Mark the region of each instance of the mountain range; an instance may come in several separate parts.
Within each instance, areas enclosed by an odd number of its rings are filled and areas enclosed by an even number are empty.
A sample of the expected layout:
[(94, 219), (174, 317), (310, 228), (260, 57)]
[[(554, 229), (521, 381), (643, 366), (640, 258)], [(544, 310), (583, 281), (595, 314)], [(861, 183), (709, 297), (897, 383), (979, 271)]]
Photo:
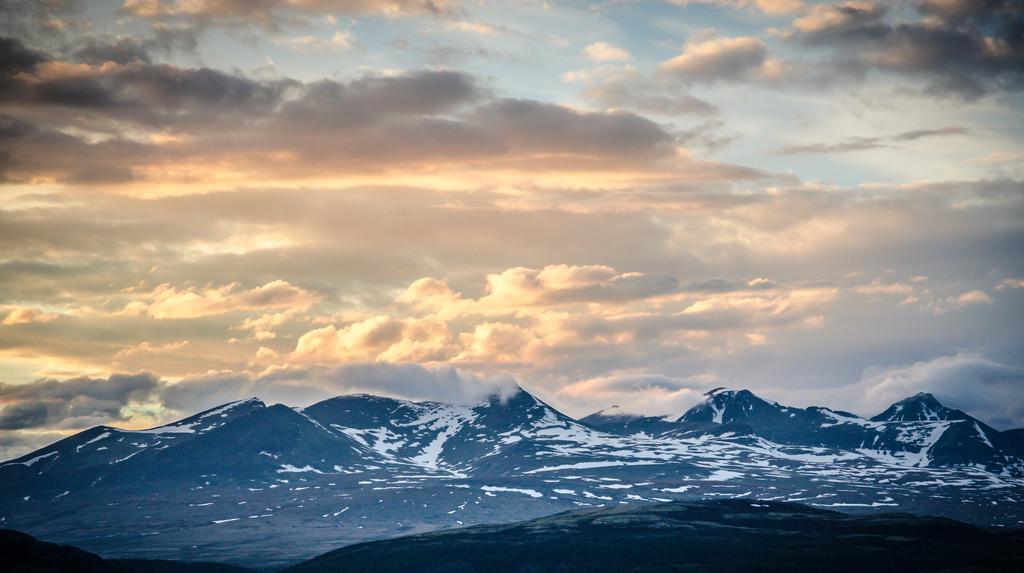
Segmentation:
[(951, 517), (982, 526), (1019, 527), (1024, 521), (1024, 433), (1018, 430), (1000, 432), (959, 410), (947, 408), (927, 393), (906, 398), (870, 419), (823, 407), (793, 408), (762, 399), (747, 390), (720, 390), (680, 416), (636, 417), (611, 408), (574, 421), (523, 390), (506, 399), (494, 397), (475, 405), (415, 402), (370, 395), (339, 396), (304, 408), (265, 404), (256, 398), (230, 403), (157, 428), (131, 431), (100, 425), (0, 465), (0, 524), (49, 540), (73, 544), (105, 556), (218, 562), (261, 567), (287, 565), (344, 545), (473, 524), (507, 523), (585, 507), (647, 504), (675, 500), (743, 499), (802, 503), (849, 512), (899, 511)]

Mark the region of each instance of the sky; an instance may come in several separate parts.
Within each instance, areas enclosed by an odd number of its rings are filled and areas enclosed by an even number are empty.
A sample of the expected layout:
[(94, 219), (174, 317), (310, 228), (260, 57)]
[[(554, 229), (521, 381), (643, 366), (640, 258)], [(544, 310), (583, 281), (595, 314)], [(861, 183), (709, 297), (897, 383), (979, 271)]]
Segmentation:
[(7, 0), (0, 9), (0, 457), (12, 457), (96, 424), (142, 429), (249, 395), (298, 407), (348, 391), (468, 403), (519, 385), (572, 416), (614, 405), (642, 414), (680, 413), (718, 386), (751, 389), (766, 398), (797, 406), (824, 405), (870, 416), (908, 395), (925, 390), (1001, 429), (1024, 426), (1024, 10), (1013, 0), (816, 1), (754, 0), (463, 1), (459, 0)]

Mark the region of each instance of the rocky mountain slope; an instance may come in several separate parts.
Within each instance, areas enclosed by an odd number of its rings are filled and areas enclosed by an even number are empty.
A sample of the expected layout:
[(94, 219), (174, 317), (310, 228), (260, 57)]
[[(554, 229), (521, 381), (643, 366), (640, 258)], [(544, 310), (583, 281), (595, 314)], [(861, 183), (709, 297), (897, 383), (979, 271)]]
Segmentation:
[(730, 572), (821, 571), (881, 572), (946, 571), (1013, 571), (1024, 567), (1024, 538), (1019, 531), (1003, 535), (954, 521), (897, 514), (854, 516), (787, 503), (721, 500), (697, 502), (675, 502), (640, 506), (630, 505), (569, 512), (516, 524), (470, 527), (362, 544), (333, 551), (287, 570), (291, 573), (331, 573), (352, 572), (425, 573), (437, 571), (540, 572), (651, 572), (674, 571)]

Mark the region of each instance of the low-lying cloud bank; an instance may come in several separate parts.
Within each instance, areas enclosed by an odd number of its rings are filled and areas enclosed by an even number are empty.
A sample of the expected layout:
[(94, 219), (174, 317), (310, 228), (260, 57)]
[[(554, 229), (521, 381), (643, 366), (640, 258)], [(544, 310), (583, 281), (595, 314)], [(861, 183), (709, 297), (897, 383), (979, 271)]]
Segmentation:
[[(415, 363), (350, 363), (334, 367), (295, 367), (274, 369), (258, 374), (243, 372), (217, 372), (170, 382), (149, 373), (113, 375), (107, 378), (46, 379), (23, 385), (0, 384), (0, 428), (7, 431), (0, 447), (0, 458), (11, 457), (48, 443), (61, 434), (52, 429), (76, 430), (103, 423), (135, 428), (162, 423), (230, 401), (256, 396), (267, 402), (303, 406), (340, 394), (365, 393), (408, 399), (473, 404), (492, 396), (510, 397), (520, 389), (520, 381), (510, 372), (484, 376), (448, 365), (426, 366)], [(949, 407), (959, 408), (1000, 429), (1024, 426), (1024, 369), (1002, 364), (973, 353), (961, 353), (912, 364), (871, 370), (857, 383), (829, 390), (792, 391), (780, 388), (754, 391), (766, 398), (793, 405), (822, 405), (870, 416), (883, 410), (891, 403), (919, 392), (930, 392)], [(620, 374), (577, 381), (550, 393), (541, 388), (532, 389), (556, 407), (580, 416), (616, 404), (624, 411), (641, 414), (679, 414), (703, 399), (705, 391), (720, 385), (743, 387), (709, 374), (681, 378), (655, 374)]]

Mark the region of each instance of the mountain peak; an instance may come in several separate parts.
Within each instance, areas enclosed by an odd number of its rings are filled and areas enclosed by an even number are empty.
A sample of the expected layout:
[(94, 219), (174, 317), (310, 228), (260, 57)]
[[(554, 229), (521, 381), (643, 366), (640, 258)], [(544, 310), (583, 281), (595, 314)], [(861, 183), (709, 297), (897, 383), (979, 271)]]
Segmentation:
[(204, 432), (219, 426), (235, 418), (266, 408), (266, 404), (257, 397), (233, 401), (202, 411), (196, 414), (163, 426), (142, 430), (135, 430), (136, 433), (149, 433), (156, 434)]
[(884, 411), (871, 419), (873, 421), (908, 422), (919, 421), (939, 421), (953, 419), (966, 419), (967, 415), (959, 411), (944, 406), (933, 394), (926, 392), (920, 392), (914, 395), (895, 402)]
[(706, 394), (707, 398), (678, 418), (678, 422), (699, 422), (720, 424), (743, 420), (756, 411), (778, 408), (778, 404), (764, 400), (747, 389), (738, 389), (717, 388)]

